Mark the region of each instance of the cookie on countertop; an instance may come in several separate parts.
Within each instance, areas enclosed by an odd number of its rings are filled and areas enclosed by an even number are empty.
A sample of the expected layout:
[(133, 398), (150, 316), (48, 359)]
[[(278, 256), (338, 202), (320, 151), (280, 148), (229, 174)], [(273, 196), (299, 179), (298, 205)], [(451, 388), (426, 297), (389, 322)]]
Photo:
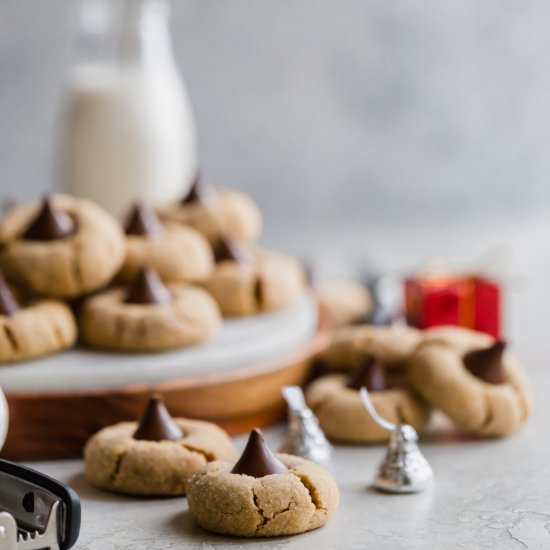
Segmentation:
[(388, 369), (401, 369), (422, 339), (422, 332), (415, 328), (404, 326), (389, 326), (359, 325), (340, 328), (336, 330), (328, 347), (319, 354), (318, 361), (331, 370), (342, 370), (349, 371), (363, 365), (366, 359), (373, 356), (378, 357)]
[(451, 325), (442, 325), (422, 330), (422, 343), (439, 341), (447, 344), (464, 353), (468, 351), (473, 347), (483, 348), (491, 346), (495, 341), (493, 337), (486, 333), (472, 330), (467, 328)]
[(321, 308), (327, 316), (330, 323), (333, 327), (341, 327), (353, 324), (366, 319), (371, 312), (373, 307), (373, 302), (372, 297), (369, 291), (365, 286), (353, 281), (338, 281), (334, 282), (326, 282), (316, 285), (316, 293)]
[(51, 354), (72, 346), (75, 342), (77, 335), (77, 329), (73, 314), (70, 309), (65, 303), (52, 300), (35, 300), (29, 301), (17, 300), (6, 282), (2, 273), (0, 273), (0, 363), (7, 363), (25, 360)]
[(471, 433), (489, 436), (505, 436), (515, 431), (527, 421), (532, 409), (532, 393), (526, 373), (516, 360), (504, 353), (505, 345), (489, 336), (462, 328), (446, 327), (429, 331), (428, 338), (418, 347), (411, 360), (411, 367), (408, 373), (410, 384), (428, 403), (440, 409), (462, 429)]
[(203, 280), (211, 274), (214, 266), (214, 259), (210, 245), (203, 235), (190, 227), (172, 223), (162, 224), (153, 209), (141, 203), (137, 203), (130, 215), (125, 228), (126, 238), (126, 257), (118, 278), (125, 282), (131, 281), (137, 274), (142, 265), (149, 265), (155, 269), (163, 281), (186, 282), (195, 282)]
[(246, 448), (236, 465), (225, 461), (212, 462), (194, 474), (189, 481), (187, 493), (190, 513), (196, 523), (203, 528), (213, 532), (244, 537), (266, 537), (298, 534), (323, 526), (338, 506), (339, 492), (336, 483), (328, 471), (322, 467), (302, 458), (284, 454), (274, 455), (267, 446), (260, 431), (256, 429), (251, 432)]
[(405, 386), (391, 386), (388, 382), (384, 366), (377, 358), (371, 357), (350, 375), (336, 374), (324, 376), (312, 382), (306, 390), (306, 399), (309, 406), (317, 417), (324, 432), (333, 441), (352, 443), (373, 443), (387, 441), (391, 434), (376, 423), (364, 406), (359, 393), (360, 388), (364, 386), (369, 390), (371, 399), (378, 413), (387, 420), (396, 424), (409, 424), (419, 431), (427, 424), (430, 414), (430, 408)]
[(136, 495), (163, 496), (182, 495), (186, 493), (188, 477), (211, 461), (222, 459), (232, 460), (237, 455), (229, 437), (221, 428), (209, 422), (179, 418), (172, 419), (159, 396), (154, 396), (149, 401), (140, 422), (123, 422), (100, 430), (87, 443), (84, 452), (86, 478), (94, 486), (111, 491)]
[(0, 264), (8, 280), (28, 291), (40, 295), (61, 298), (73, 298), (93, 291), (107, 284), (119, 269), (124, 259), (124, 240), (123, 233), (116, 220), (105, 211), (90, 201), (63, 195), (55, 195), (45, 199), (42, 204), (15, 206), (4, 217), (0, 223)]
[(91, 347), (102, 349), (122, 350), (130, 352), (146, 352), (159, 351), (199, 344), (212, 336), (219, 326), (221, 321), (219, 310), (214, 300), (205, 290), (182, 283), (169, 283), (164, 285), (154, 270), (149, 267), (143, 267), (129, 288), (115, 288), (91, 297), (84, 303), (80, 316), (81, 331), (84, 342)]
[(262, 218), (259, 209), (254, 201), (247, 195), (234, 189), (224, 188), (215, 188), (206, 184), (199, 174), (195, 180), (187, 196), (179, 203), (174, 203), (158, 209), (159, 217), (166, 222), (175, 222), (191, 226), (201, 233), (215, 246), (221, 236), (228, 235), (236, 239), (248, 242), (254, 242), (259, 237), (262, 227)]
[(279, 309), (294, 303), (305, 289), (305, 277), (303, 269), (297, 261), (280, 253), (261, 249), (252, 251), (244, 245), (228, 237), (223, 237), (215, 249), (216, 265), (212, 274), (202, 285), (216, 300), (224, 316), (235, 316), (250, 315)]

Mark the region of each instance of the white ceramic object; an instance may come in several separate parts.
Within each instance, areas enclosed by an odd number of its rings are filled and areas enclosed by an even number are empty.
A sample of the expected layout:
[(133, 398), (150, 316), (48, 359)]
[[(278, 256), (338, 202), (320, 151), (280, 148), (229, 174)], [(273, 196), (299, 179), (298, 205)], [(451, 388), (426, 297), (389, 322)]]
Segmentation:
[(110, 389), (134, 384), (158, 382), (196, 375), (213, 374), (230, 371), (242, 367), (268, 362), (300, 348), (312, 338), (318, 328), (318, 313), (316, 301), (310, 293), (305, 293), (303, 297), (290, 307), (274, 312), (248, 317), (227, 319), (216, 336), (206, 344), (158, 354), (129, 354), (75, 349), (56, 355), (19, 364), (15, 368), (11, 365), (0, 367), (0, 385), (6, 392), (21, 393), (36, 393), (62, 391), (74, 391), (94, 389)]
[(3, 393), (0, 388), (0, 449), (1, 449), (5, 441), (8, 429), (9, 419), (9, 412), (7, 402)]

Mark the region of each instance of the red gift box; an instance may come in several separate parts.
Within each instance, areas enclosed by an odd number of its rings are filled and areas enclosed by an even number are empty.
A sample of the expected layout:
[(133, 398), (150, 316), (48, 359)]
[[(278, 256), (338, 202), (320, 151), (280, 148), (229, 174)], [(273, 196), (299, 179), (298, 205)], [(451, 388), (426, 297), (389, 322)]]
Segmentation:
[(442, 325), (457, 325), (487, 333), (498, 339), (501, 335), (501, 291), (498, 283), (485, 277), (477, 276), (464, 276), (441, 275), (437, 276), (421, 276), (405, 279), (405, 299), (406, 319), (408, 324), (420, 328), (425, 328)]

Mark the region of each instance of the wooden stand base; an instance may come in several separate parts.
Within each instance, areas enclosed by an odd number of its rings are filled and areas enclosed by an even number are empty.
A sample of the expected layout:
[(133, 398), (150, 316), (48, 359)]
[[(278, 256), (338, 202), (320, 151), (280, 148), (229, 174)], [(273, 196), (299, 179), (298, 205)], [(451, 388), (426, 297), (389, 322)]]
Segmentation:
[(251, 366), (224, 373), (178, 379), (151, 385), (146, 384), (107, 390), (89, 390), (77, 392), (35, 393), (7, 393), (10, 415), (10, 426), (2, 457), (13, 460), (39, 460), (79, 458), (86, 440), (102, 427), (126, 420), (134, 420), (140, 416), (147, 400), (153, 391), (162, 394), (171, 415), (208, 420), (219, 424), (231, 434), (243, 433), (256, 426), (265, 426), (280, 419), (285, 411), (280, 389), (287, 384), (302, 384), (307, 378), (311, 358), (327, 344), (329, 336), (328, 328), (322, 323), (314, 339), (297, 352), (267, 364)]

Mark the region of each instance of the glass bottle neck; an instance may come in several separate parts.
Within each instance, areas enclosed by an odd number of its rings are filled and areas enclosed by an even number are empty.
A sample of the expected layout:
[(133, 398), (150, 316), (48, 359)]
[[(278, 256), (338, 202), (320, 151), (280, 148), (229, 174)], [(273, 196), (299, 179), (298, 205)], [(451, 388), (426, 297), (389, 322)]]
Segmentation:
[(169, 18), (169, 7), (166, 0), (83, 0), (78, 11), (77, 32), (79, 57), (78, 62), (105, 65), (115, 68), (139, 66), (160, 68), (174, 64), (171, 40), (168, 26)]
[(167, 3), (163, 0), (124, 0), (121, 14), (116, 51), (116, 61), (121, 65), (154, 65), (157, 69), (160, 65), (173, 63), (172, 49), (168, 27), (169, 12)]

